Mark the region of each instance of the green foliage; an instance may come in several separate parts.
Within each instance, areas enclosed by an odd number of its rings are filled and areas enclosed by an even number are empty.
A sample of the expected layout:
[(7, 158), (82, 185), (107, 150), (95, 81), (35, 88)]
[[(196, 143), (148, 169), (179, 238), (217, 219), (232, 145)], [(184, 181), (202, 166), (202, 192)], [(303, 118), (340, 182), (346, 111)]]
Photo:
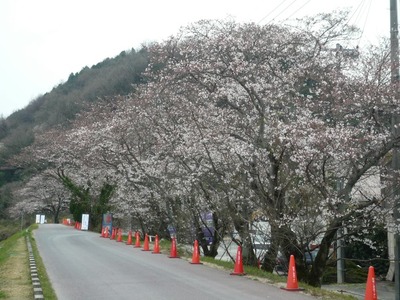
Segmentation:
[(82, 214), (90, 213), (91, 209), (90, 204), (90, 198), (89, 189), (77, 186), (68, 176), (62, 175), (60, 177), (65, 187), (71, 192), (72, 196), (69, 209), (75, 221), (81, 221)]
[[(368, 272), (368, 268), (362, 268), (353, 261), (349, 260), (345, 260), (345, 279), (346, 283), (365, 283), (367, 278)], [(330, 260), (327, 267), (324, 272), (322, 282), (325, 284), (332, 284), (337, 283), (337, 269), (336, 260)]]
[[(6, 189), (1, 189), (0, 192), (0, 219), (7, 219), (7, 210), (10, 206), (12, 202), (12, 197), (10, 192)], [(0, 235), (0, 239), (1, 241), (1, 237)]]
[(0, 172), (0, 188), (8, 183), (11, 183), (20, 180), (24, 175), (21, 168), (11, 167), (3, 167), (3, 168)]
[(0, 162), (5, 165), (8, 158), (15, 154), (19, 153), (21, 149), (33, 143), (34, 139), (34, 134), (31, 127), (24, 124), (20, 124), (22, 125), (14, 129), (2, 140), (3, 146), (0, 151)]
[(105, 182), (102, 186), (97, 197), (96, 192), (90, 188), (90, 184), (86, 187), (80, 186), (73, 182), (71, 178), (67, 176), (61, 171), (59, 171), (58, 175), (65, 187), (71, 192), (72, 196), (69, 209), (75, 221), (81, 222), (82, 214), (89, 214), (90, 221), (89, 224), (90, 228), (96, 230), (101, 228), (97, 228), (101, 222), (102, 215), (110, 210), (109, 201), (115, 189), (115, 186)]
[[(358, 265), (367, 272), (369, 266), (374, 266), (376, 275), (385, 275), (387, 271), (389, 266), (388, 253), (388, 247), (387, 232), (382, 225), (377, 225), (375, 226), (370, 226), (369, 233), (367, 234), (361, 232), (354, 235), (359, 239), (356, 240), (347, 241), (345, 251), (346, 258), (352, 259), (354, 265)], [(364, 240), (369, 240), (374, 243), (370, 247)], [(377, 258), (372, 261), (371, 262), (371, 258)]]
[(19, 224), (16, 223), (8, 220), (0, 220), (0, 241), (4, 240), (8, 238), (16, 233), (20, 230), (20, 228)]
[(82, 214), (86, 214), (90, 212), (90, 204), (86, 201), (76, 197), (73, 197), (70, 202), (70, 208), (69, 206), (70, 211), (73, 216), (74, 220), (77, 221), (81, 222), (82, 220), (81, 221)]
[(109, 204), (109, 200), (111, 197), (115, 189), (115, 186), (107, 183), (104, 183), (104, 184), (101, 189), (99, 198), (98, 202), (94, 205), (93, 211), (95, 214), (100, 216), (104, 213), (108, 212), (111, 208)]
[(4, 118), (0, 118), (0, 139), (3, 139), (9, 132), (9, 128), (7, 123)]

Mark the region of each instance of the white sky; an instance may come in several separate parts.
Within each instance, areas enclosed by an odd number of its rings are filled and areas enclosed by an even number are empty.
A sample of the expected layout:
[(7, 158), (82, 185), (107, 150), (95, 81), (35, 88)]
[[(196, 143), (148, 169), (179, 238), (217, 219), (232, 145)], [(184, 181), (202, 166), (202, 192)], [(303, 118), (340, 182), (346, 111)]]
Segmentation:
[(271, 22), (311, 15), (321, 11), (328, 12), (340, 8), (349, 8), (353, 17), (349, 22), (363, 28), (366, 20), (364, 39), (374, 42), (377, 36), (389, 36), (389, 8), (390, 0), (249, 0), (245, 1), (233, 0), (204, 0), (200, 1), (180, 0), (51, 0), (0, 0), (0, 116), (6, 117), (16, 110), (23, 108), (39, 95), (44, 94), (60, 83), (67, 80), (70, 73), (79, 71), (86, 66), (90, 67), (108, 57), (114, 57), (122, 51), (133, 48), (139, 49), (141, 44), (153, 41), (161, 41), (177, 33), (180, 27), (202, 19), (221, 19), (232, 18), (238, 22), (254, 22), (263, 25)]

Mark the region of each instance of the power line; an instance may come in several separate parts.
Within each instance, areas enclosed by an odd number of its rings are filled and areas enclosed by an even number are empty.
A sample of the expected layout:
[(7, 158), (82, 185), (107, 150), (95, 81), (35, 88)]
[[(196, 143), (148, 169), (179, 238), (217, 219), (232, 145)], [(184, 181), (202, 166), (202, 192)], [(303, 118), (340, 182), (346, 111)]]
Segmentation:
[[(275, 20), (284, 13), (298, 1), (296, 0), (294, 0), (291, 2), (279, 12), (278, 13), (278, 14), (269, 21), (266, 23), (268, 24), (274, 21)], [(260, 23), (264, 20), (271, 15), (281, 7), (287, 0), (285, 0), (282, 2), (277, 6), (274, 9), (261, 19), (258, 23)], [(290, 17), (296, 13), (301, 9), (312, 0), (309, 0), (299, 8), (293, 13), (290, 16)]]
[(372, 0), (370, 0), (366, 16), (364, 22), (362, 29), (360, 39), (359, 37), (358, 44), (361, 39), (364, 33), (367, 22), (369, 15), (370, 10), (372, 2)]
[(293, 0), (290, 4), (283, 9), (277, 16), (274, 17), (276, 18), (271, 19), (267, 24), (271, 23), (273, 21), (277, 18), (283, 13), (297, 1), (298, 0)]
[(269, 13), (261, 19), (258, 23), (260, 23), (274, 12), (276, 11), (274, 10), (276, 10), (288, 0), (285, 0), (282, 2), (271, 11), (269, 12), (271, 13)]
[(356, 9), (354, 10), (352, 15), (349, 17), (347, 23), (346, 21), (346, 26), (358, 11), (358, 13), (357, 16), (355, 20), (356, 23), (358, 18), (360, 15), (361, 10), (362, 12), (362, 7), (364, 6), (365, 2), (365, 0), (361, 0), (358, 5)]
[[(360, 36), (356, 39), (358, 40), (357, 44), (359, 44), (362, 37), (363, 37), (368, 19), (370, 10), (371, 10), (372, 0), (361, 0), (357, 6), (353, 11), (353, 12), (348, 18), (345, 24), (343, 24), (342, 28), (343, 28), (348, 25), (351, 24), (360, 28), (361, 32)], [(359, 27), (357, 24), (362, 22), (362, 23)]]
[(312, 0), (309, 0), (301, 6), (293, 13), (286, 18), (289, 19), (303, 8)]

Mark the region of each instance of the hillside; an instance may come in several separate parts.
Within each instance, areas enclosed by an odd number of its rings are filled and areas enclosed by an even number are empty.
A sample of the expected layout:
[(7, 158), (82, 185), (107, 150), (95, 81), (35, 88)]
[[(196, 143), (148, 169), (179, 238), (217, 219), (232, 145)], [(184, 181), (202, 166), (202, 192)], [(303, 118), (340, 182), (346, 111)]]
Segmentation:
[(11, 176), (15, 169), (6, 162), (12, 155), (17, 153), (24, 147), (31, 144), (34, 140), (34, 134), (36, 130), (44, 129), (58, 125), (65, 125), (89, 104), (107, 96), (128, 94), (133, 91), (135, 85), (143, 82), (142, 73), (148, 64), (146, 47), (144, 47), (139, 50), (124, 51), (114, 58), (107, 58), (92, 67), (84, 67), (80, 72), (71, 73), (67, 81), (56, 86), (49, 92), (42, 95), (33, 100), (24, 108), (15, 112), (5, 119), (0, 120), (0, 170), (0, 186), (6, 181), (12, 180)]

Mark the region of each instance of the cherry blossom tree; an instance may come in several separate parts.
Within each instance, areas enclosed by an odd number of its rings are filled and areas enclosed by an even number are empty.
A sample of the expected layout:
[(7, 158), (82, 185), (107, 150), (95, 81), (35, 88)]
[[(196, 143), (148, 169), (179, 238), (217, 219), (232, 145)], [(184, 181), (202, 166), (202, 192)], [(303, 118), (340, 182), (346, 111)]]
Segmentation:
[[(399, 137), (391, 134), (389, 116), (400, 107), (388, 77), (388, 50), (384, 47), (350, 51), (336, 43), (348, 40), (357, 31), (347, 25), (345, 13), (319, 15), (299, 21), (295, 26), (243, 24), (227, 21), (202, 21), (182, 29), (179, 34), (164, 42), (149, 46), (149, 67), (145, 74), (147, 84), (136, 87), (136, 93), (129, 96), (109, 98), (75, 120), (68, 129), (50, 131), (37, 138), (32, 151), (34, 159), (55, 170), (61, 180), (77, 198), (84, 199), (94, 208), (106, 186), (112, 187), (112, 193), (106, 193), (111, 205), (107, 207), (121, 220), (129, 220), (131, 226), (156, 232), (173, 225), (182, 240), (200, 239), (205, 253), (213, 257), (224, 233), (238, 231), (239, 237), (234, 240), (248, 250), (247, 263), (256, 263), (249, 227), (255, 215), (260, 215), (269, 223), (268, 238), (270, 246), (263, 263), (264, 268), (271, 271), (278, 253), (296, 256), (300, 278), (318, 287), (329, 257), (329, 250), (343, 227), (350, 233), (367, 229), (371, 221), (383, 223), (393, 208), (388, 195), (375, 192), (387, 184), (386, 176), (392, 148), (399, 143)], [(202, 235), (203, 221), (201, 217), (205, 212), (213, 212), (215, 229), (213, 245), (207, 246)], [(310, 268), (306, 266), (305, 254), (315, 244), (319, 250)], [(369, 187), (365, 182), (378, 182)]]
[[(370, 172), (374, 166), (381, 166), (398, 139), (391, 136), (386, 117), (397, 103), (381, 69), (385, 64), (385, 60), (374, 63), (366, 57), (361, 65), (353, 63), (360, 53), (348, 55), (334, 46), (338, 38), (348, 35), (352, 28), (346, 31), (343, 15), (338, 18), (323, 15), (315, 29), (295, 30), (273, 26), (259, 27), (251, 24), (241, 25), (230, 23), (205, 21), (183, 30), (180, 35), (151, 49), (150, 61), (155, 66), (163, 65), (148, 88), (158, 102), (168, 113), (185, 108), (185, 102), (195, 105), (196, 109), (205, 121), (199, 127), (204, 136), (202, 157), (207, 158), (212, 170), (225, 176), (234, 174), (218, 168), (220, 149), (216, 149), (215, 136), (222, 140), (232, 155), (228, 158), (239, 166), (249, 196), (244, 203), (248, 209), (261, 208), (271, 224), (271, 237), (270, 262), (281, 248), (287, 254), (294, 253), (302, 260), (305, 247), (318, 237), (320, 249), (306, 280), (313, 285), (320, 285), (330, 246), (334, 241), (338, 229), (364, 217), (388, 214), (381, 207), (382, 199), (371, 199), (367, 202), (353, 199), (352, 194), (357, 182), (364, 176), (377, 175)], [(318, 226), (318, 231), (308, 232), (305, 246), (298, 239), (298, 225), (318, 216), (323, 216), (323, 222)], [(183, 145), (199, 151), (198, 143), (189, 143), (185, 135)], [(217, 124), (212, 121), (213, 116), (224, 120)], [(234, 181), (230, 177), (227, 181), (232, 190)], [(317, 24), (307, 20), (306, 25)], [(185, 129), (189, 128), (190, 124), (184, 123)]]
[(68, 190), (64, 188), (60, 181), (53, 175), (46, 172), (42, 172), (32, 177), (27, 182), (14, 192), (14, 197), (20, 199), (14, 210), (16, 212), (23, 209), (23, 212), (28, 214), (39, 213), (44, 213), (52, 216), (54, 223), (59, 223), (60, 212), (61, 214), (67, 210), (69, 205), (70, 194)]

